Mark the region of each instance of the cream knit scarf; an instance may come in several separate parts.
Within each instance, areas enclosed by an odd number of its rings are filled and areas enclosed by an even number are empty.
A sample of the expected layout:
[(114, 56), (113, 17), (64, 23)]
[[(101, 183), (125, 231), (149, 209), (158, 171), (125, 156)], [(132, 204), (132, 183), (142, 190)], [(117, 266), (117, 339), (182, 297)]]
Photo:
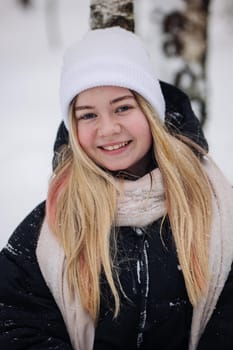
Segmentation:
[[(209, 159), (203, 159), (203, 166), (210, 180), (213, 190), (213, 218), (210, 245), (210, 260), (211, 278), (207, 295), (194, 309), (191, 329), (189, 350), (195, 350), (199, 340), (213, 312), (215, 306), (222, 290), (230, 270), (233, 257), (233, 191), (230, 185), (216, 166)], [(77, 350), (92, 350), (94, 338), (94, 325), (90, 317), (83, 309), (78, 296), (70, 301), (66, 279), (64, 251), (54, 235), (49, 229), (45, 219), (41, 230), (36, 251), (39, 265), (44, 278), (55, 299), (57, 304), (61, 311), (74, 349)], [(136, 181), (124, 181), (122, 194), (119, 196), (118, 211), (116, 219), (116, 225), (144, 226), (154, 221), (163, 216), (166, 212), (164, 191), (160, 170), (156, 169), (152, 173), (152, 182), (149, 174)]]

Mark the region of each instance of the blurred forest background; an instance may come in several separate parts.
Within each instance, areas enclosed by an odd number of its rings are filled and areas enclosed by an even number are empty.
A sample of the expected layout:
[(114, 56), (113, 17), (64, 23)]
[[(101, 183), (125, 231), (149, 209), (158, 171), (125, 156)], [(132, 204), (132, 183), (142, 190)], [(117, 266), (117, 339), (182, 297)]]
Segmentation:
[(80, 0), (0, 0), (0, 77), (1, 135), (0, 160), (1, 164), (0, 199), (0, 247), (5, 244), (9, 236), (22, 219), (41, 201), (45, 199), (48, 181), (51, 173), (51, 163), (54, 139), (61, 120), (58, 91), (61, 62), (64, 49), (82, 36), (90, 28), (119, 24), (135, 32), (142, 37), (155, 64), (158, 78), (173, 83), (187, 92), (191, 99), (193, 107), (202, 124), (210, 146), (210, 153), (233, 185), (233, 163), (232, 159), (233, 143), (232, 89), (233, 71), (233, 0)]

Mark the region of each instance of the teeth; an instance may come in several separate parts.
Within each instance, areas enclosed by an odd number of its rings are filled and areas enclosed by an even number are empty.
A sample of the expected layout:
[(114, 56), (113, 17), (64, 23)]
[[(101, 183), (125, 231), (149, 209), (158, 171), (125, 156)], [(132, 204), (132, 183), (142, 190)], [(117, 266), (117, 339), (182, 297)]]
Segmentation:
[(119, 149), (125, 146), (125, 144), (126, 146), (128, 142), (124, 142), (116, 145), (111, 146), (107, 146), (103, 147), (103, 149), (108, 150), (110, 151)]

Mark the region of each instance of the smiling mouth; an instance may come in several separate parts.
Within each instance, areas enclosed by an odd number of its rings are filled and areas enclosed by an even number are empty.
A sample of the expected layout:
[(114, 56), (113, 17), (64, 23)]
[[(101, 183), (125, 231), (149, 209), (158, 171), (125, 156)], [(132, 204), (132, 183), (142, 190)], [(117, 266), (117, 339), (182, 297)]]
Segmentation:
[(111, 151), (120, 149), (128, 145), (131, 141), (125, 141), (127, 142), (122, 142), (118, 144), (106, 146), (102, 146), (99, 148), (105, 149), (103, 150)]

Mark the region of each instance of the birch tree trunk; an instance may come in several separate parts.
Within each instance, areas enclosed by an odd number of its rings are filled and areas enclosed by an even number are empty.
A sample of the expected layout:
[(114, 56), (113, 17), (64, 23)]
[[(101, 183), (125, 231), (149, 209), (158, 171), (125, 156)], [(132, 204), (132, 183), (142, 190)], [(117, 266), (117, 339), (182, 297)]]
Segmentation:
[(134, 31), (134, 15), (133, 0), (91, 0), (90, 5), (90, 25), (92, 29), (104, 28), (105, 27), (119, 26), (131, 31)]
[(182, 67), (174, 73), (174, 79), (173, 83), (187, 93), (195, 106), (201, 122), (203, 126), (207, 118), (206, 106), (207, 94), (206, 71), (206, 61), (208, 49), (207, 31), (208, 27), (208, 11), (210, 3), (210, 0), (186, 0), (183, 11), (179, 10), (174, 10), (165, 16), (163, 23), (163, 31), (165, 34), (165, 39), (163, 43), (163, 49), (167, 58), (178, 57), (182, 58)]

